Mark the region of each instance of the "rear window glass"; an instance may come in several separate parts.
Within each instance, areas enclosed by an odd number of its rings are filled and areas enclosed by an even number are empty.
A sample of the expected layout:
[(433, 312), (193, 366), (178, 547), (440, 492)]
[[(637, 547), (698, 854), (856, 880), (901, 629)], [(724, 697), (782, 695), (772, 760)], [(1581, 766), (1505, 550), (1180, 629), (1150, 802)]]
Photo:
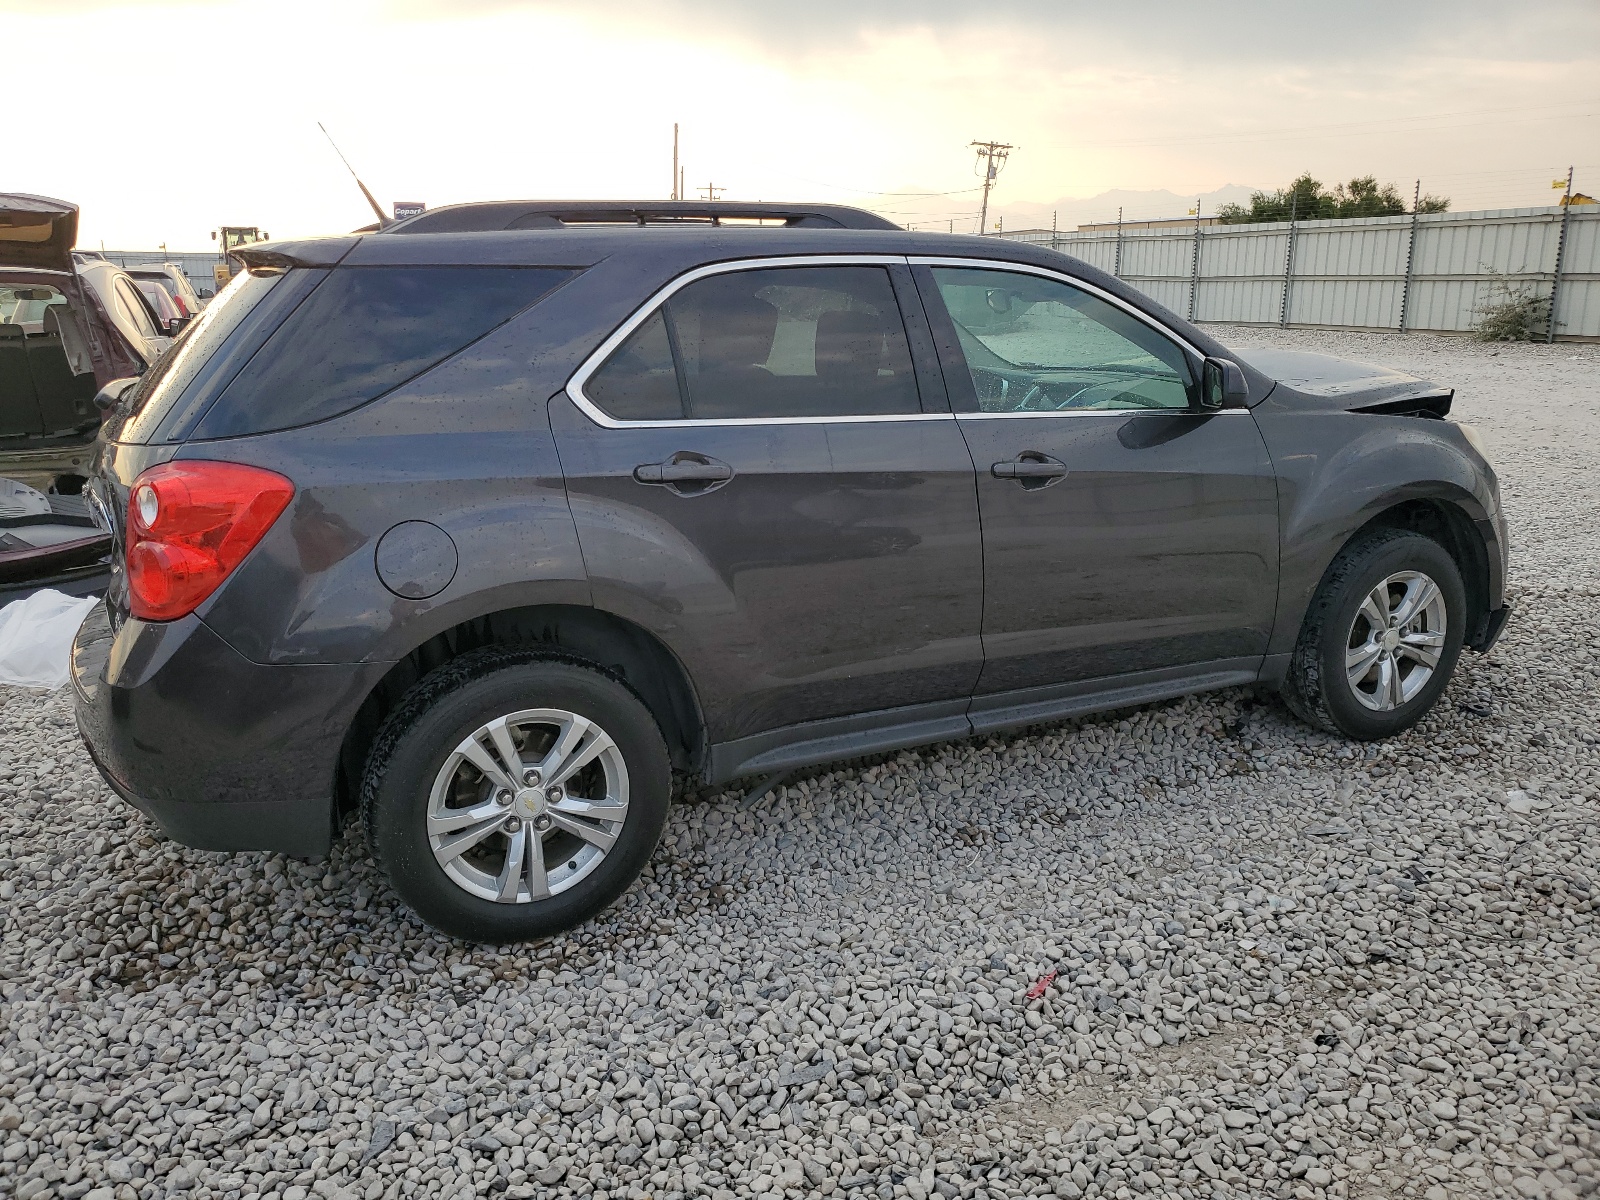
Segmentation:
[(241, 271), (184, 331), (176, 344), (149, 369), (124, 403), (131, 406), (131, 414), (118, 435), (120, 441), (147, 442), (152, 432), (231, 333), (285, 277), (278, 275), (255, 275)]
[(591, 400), (614, 418), (631, 421), (681, 419), (683, 414), (678, 380), (663, 312), (657, 311), (631, 334), (583, 388)]
[(396, 388), (471, 344), (538, 300), (573, 273), (566, 269), (483, 267), (350, 267), (334, 269), (277, 329), (202, 418), (193, 435), (198, 438), (230, 437), (294, 427), (339, 415)]

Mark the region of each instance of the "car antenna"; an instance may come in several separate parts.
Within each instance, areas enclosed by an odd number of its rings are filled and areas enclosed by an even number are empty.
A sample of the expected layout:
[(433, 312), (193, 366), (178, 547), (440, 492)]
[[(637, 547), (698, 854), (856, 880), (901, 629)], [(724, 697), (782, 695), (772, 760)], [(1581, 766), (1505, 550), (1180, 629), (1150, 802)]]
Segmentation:
[(347, 159), (329, 134), (322, 122), (318, 121), (318, 126), (350, 173), (376, 215), (381, 228), (393, 223), (392, 218), (386, 217), (382, 209), (368, 188), (360, 179)]

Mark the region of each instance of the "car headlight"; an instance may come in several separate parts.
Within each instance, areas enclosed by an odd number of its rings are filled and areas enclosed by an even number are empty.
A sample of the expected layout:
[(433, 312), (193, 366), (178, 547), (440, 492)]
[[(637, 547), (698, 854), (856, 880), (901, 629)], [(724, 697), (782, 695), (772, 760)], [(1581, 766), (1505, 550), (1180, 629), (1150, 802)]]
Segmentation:
[(1457, 427), (1471, 446), (1487, 462), (1489, 458), (1486, 444), (1481, 433), (1475, 426), (1465, 423), (1455, 422)]

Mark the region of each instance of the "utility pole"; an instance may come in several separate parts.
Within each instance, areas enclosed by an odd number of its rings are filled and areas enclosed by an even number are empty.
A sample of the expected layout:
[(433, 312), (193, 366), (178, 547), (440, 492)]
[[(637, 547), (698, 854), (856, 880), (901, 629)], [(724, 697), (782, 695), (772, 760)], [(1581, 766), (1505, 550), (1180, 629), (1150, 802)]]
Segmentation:
[(671, 199), (676, 201), (681, 198), (679, 188), (680, 180), (679, 157), (679, 124), (675, 122), (673, 128), (672, 174), (671, 187)]
[(719, 197), (719, 193), (726, 191), (726, 187), (720, 187), (708, 182), (708, 184), (703, 186), (699, 190), (708, 201), (716, 201)]
[(991, 190), (1012, 149), (1017, 149), (1013, 145), (994, 142), (981, 142), (973, 141), (970, 146), (976, 149), (983, 179), (983, 194), (978, 231), (980, 235), (987, 233), (987, 212)]
[[(1546, 334), (1546, 344), (1553, 343), (1554, 333), (1556, 325), (1556, 309), (1559, 298), (1561, 281), (1571, 208), (1573, 169), (1570, 165), (1565, 182), (1565, 193), (1561, 202), (1563, 209), (1557, 246)], [(1553, 186), (1560, 186), (1560, 181), (1554, 181)]]

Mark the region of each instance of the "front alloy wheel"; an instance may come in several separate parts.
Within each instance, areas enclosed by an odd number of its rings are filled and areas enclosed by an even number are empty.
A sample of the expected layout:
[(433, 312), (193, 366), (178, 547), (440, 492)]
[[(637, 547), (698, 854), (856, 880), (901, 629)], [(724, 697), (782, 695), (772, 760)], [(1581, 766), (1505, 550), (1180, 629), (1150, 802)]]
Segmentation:
[(1376, 712), (1394, 711), (1416, 697), (1427, 685), (1441, 661), (1449, 620), (1442, 590), (1429, 576), (1417, 571), (1401, 571), (1382, 580), (1368, 593), (1353, 619), (1347, 640), (1346, 671), (1350, 689), (1359, 703)]
[(1344, 547), (1329, 566), (1307, 610), (1282, 687), (1283, 698), (1299, 717), (1321, 728), (1366, 741), (1390, 736), (1414, 724), (1432, 707), (1447, 684), (1460, 653), (1467, 619), (1466, 595), (1459, 567), (1442, 544), (1422, 534), (1400, 529), (1379, 529), (1363, 534)]

